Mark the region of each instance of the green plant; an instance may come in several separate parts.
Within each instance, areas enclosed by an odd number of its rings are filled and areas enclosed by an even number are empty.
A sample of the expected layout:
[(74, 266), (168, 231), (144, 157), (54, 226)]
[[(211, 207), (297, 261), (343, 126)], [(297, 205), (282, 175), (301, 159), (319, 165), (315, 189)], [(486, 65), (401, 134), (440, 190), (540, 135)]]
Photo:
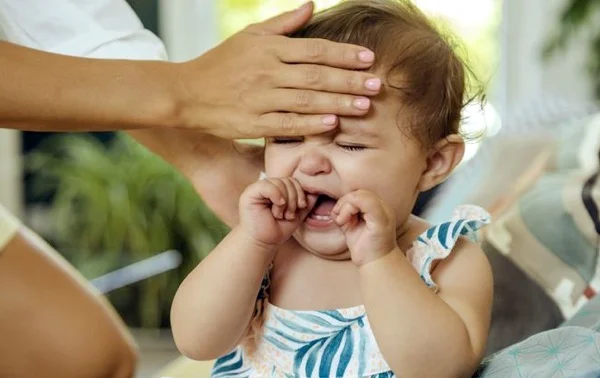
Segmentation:
[(590, 32), (589, 48), (587, 60), (587, 66), (589, 74), (594, 86), (596, 98), (600, 101), (600, 0), (569, 0), (561, 12), (557, 30), (546, 42), (543, 51), (543, 57), (546, 61), (560, 51), (564, 51), (565, 47), (573, 40), (579, 40), (589, 37), (581, 31)]
[[(106, 146), (88, 134), (56, 137), (27, 157), (27, 168), (36, 174), (34, 189), (38, 194), (53, 193), (50, 209), (53, 224), (48, 238), (87, 278), (95, 277), (165, 250), (176, 249), (182, 254), (182, 264), (177, 270), (156, 276), (110, 294), (109, 298), (131, 325), (147, 327), (165, 326), (172, 298), (179, 284), (185, 276), (224, 236), (227, 229), (204, 204), (188, 181), (166, 163), (124, 134), (120, 134)], [(127, 314), (129, 308), (134, 314)]]

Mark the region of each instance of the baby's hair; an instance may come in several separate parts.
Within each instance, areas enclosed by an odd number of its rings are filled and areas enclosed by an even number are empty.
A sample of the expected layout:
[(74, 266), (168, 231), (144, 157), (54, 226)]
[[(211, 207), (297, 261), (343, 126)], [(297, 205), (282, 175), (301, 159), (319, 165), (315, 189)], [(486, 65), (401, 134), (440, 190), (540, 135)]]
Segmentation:
[[(348, 0), (316, 14), (308, 24), (289, 36), (297, 38), (317, 38), (363, 46), (373, 51), (377, 60), (371, 71), (378, 73), (384, 72), (388, 89), (397, 94), (402, 105), (399, 117), (424, 146), (459, 132), (462, 108), (475, 97), (467, 100), (467, 80), (475, 76), (455, 51), (458, 45), (448, 37), (449, 33), (442, 34), (424, 14), (408, 0)], [(260, 335), (265, 307), (268, 296), (268, 286), (263, 286), (244, 343), (247, 351), (252, 352)], [(480, 135), (462, 135), (466, 139), (476, 139)]]
[[(471, 98), (467, 98), (467, 82), (472, 79), (475, 84), (475, 76), (466, 63), (456, 52), (459, 45), (449, 32), (442, 33), (417, 7), (407, 0), (347, 0), (338, 5), (318, 13), (313, 18), (305, 27), (289, 36), (301, 38), (320, 38), (338, 42), (359, 45), (370, 49), (375, 53), (376, 62), (370, 71), (385, 75), (387, 84), (385, 89), (398, 94), (402, 107), (399, 115), (401, 122), (425, 145), (435, 142), (451, 134), (460, 133), (459, 127), (463, 106), (480, 96), (480, 89)], [(481, 135), (462, 135), (466, 139), (476, 139)]]

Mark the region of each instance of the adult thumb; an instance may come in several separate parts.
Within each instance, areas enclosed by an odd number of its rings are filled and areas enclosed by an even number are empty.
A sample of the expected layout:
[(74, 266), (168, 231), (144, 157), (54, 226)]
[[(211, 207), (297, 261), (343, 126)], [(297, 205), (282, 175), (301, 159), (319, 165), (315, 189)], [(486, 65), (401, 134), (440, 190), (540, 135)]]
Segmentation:
[(304, 25), (311, 19), (314, 9), (314, 5), (312, 1), (309, 1), (297, 9), (283, 13), (257, 24), (251, 26), (247, 30), (253, 33), (265, 35), (265, 34), (280, 35), (285, 35), (294, 32)]

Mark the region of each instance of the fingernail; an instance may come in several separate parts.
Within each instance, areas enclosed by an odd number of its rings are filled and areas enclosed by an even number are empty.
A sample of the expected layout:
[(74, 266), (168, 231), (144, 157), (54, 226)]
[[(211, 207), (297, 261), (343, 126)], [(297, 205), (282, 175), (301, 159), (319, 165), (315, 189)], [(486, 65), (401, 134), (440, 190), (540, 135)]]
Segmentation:
[(374, 79), (368, 79), (365, 83), (365, 87), (370, 90), (377, 91), (381, 88), (381, 80), (377, 78), (372, 78)]
[(300, 10), (298, 11), (303, 10), (311, 6), (312, 2), (313, 1), (310, 1), (306, 2), (301, 6), (297, 9)]
[(353, 103), (354, 107), (361, 110), (365, 110), (369, 109), (370, 104), (370, 100), (367, 98), (358, 98), (353, 101)]
[(364, 50), (366, 51), (361, 51), (358, 55), (360, 61), (364, 62), (369, 63), (373, 62), (375, 57), (373, 52), (369, 50)]
[(322, 122), (324, 125), (331, 126), (335, 125), (337, 122), (337, 116), (335, 115), (327, 115), (322, 117)]

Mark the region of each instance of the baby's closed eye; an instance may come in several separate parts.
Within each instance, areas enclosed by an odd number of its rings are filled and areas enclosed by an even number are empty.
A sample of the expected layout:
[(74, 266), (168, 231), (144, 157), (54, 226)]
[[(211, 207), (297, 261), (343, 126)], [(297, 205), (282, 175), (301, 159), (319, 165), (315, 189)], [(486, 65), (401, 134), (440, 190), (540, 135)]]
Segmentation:
[(367, 146), (362, 145), (358, 144), (344, 143), (337, 143), (338, 146), (346, 150), (355, 152), (364, 150), (368, 148)]

